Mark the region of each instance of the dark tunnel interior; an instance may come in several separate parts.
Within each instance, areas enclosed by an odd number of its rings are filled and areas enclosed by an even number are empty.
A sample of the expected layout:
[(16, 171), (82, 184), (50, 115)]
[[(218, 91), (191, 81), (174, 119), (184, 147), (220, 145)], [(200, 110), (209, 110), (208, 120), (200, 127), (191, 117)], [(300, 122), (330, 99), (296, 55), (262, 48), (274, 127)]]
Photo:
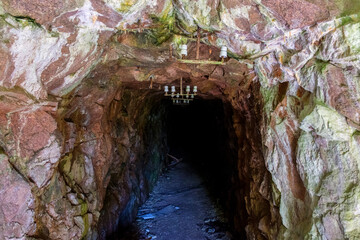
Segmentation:
[(225, 110), (222, 100), (204, 100), (200, 99), (187, 106), (170, 105), (167, 114), (167, 129), (168, 145), (170, 153), (183, 159), (191, 164), (199, 173), (203, 177), (210, 192), (214, 198), (222, 204), (226, 204), (226, 198), (231, 185), (231, 177), (235, 168), (232, 165), (236, 163), (237, 158), (236, 154), (237, 150), (235, 145), (235, 141), (229, 136), (233, 131), (228, 129), (232, 127), (231, 122), (231, 113)]
[[(169, 99), (163, 99), (157, 102), (157, 104), (164, 106), (164, 113), (159, 121), (162, 121), (164, 134), (167, 138), (167, 143), (168, 153), (177, 158), (181, 159), (192, 167), (201, 177), (208, 192), (213, 202), (223, 210), (229, 224), (230, 229), (234, 229), (233, 214), (238, 205), (233, 194), (234, 188), (238, 188), (234, 182), (238, 175), (237, 170), (238, 152), (237, 139), (233, 129), (232, 114), (232, 107), (228, 104), (219, 99), (204, 99), (199, 98), (187, 105), (173, 105)], [(129, 238), (129, 228), (122, 227), (116, 234), (116, 236), (127, 235), (126, 239), (138, 239), (135, 237)], [(233, 232), (234, 239), (245, 239), (245, 230), (242, 232)], [(126, 238), (112, 237), (108, 239), (124, 239)], [(159, 111), (159, 106), (154, 106), (155, 111)], [(167, 158), (167, 165), (172, 160)], [(165, 167), (164, 171), (169, 170)]]

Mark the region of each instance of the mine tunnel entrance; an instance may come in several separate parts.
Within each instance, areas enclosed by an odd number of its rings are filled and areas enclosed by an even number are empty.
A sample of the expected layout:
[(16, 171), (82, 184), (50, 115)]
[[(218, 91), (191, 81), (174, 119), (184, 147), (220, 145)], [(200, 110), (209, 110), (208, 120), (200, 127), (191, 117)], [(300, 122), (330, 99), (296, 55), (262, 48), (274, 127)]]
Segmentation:
[(228, 191), (231, 185), (231, 177), (234, 171), (237, 158), (236, 153), (237, 149), (235, 137), (231, 135), (233, 131), (231, 123), (231, 115), (230, 108), (226, 108), (221, 100), (216, 99), (210, 100), (204, 100), (200, 99), (187, 106), (170, 106), (167, 117), (167, 129), (168, 145), (170, 150), (170, 154), (181, 157), (199, 172), (206, 182), (206, 184), (214, 197), (219, 201), (225, 204), (225, 199), (221, 199), (228, 195)]
[[(157, 239), (185, 239), (189, 237), (200, 239), (245, 239), (245, 231), (234, 231), (234, 213), (239, 204), (233, 195), (237, 184), (233, 179), (237, 179), (237, 153), (238, 147), (232, 121), (232, 107), (219, 99), (197, 99), (188, 105), (173, 105), (170, 101), (163, 99), (155, 102), (160, 106), (155, 106), (153, 111), (159, 112), (161, 108), (163, 112), (158, 124), (162, 123), (167, 141), (168, 155), (163, 166), (168, 166), (164, 171), (148, 200), (139, 210), (136, 220), (130, 226), (122, 225), (109, 239), (153, 239), (155, 235)], [(172, 230), (175, 236), (170, 235), (169, 228), (173, 228), (175, 223), (177, 231)], [(151, 132), (156, 122), (149, 125), (146, 129)], [(148, 141), (152, 141), (150, 134), (146, 133)], [(156, 234), (151, 231), (164, 231)], [(150, 143), (145, 143), (148, 147), (152, 148)], [(183, 228), (194, 228), (192, 229), (180, 229)], [(183, 202), (187, 204), (184, 208)], [(174, 202), (174, 198), (179, 198)], [(188, 225), (193, 222), (193, 226)]]

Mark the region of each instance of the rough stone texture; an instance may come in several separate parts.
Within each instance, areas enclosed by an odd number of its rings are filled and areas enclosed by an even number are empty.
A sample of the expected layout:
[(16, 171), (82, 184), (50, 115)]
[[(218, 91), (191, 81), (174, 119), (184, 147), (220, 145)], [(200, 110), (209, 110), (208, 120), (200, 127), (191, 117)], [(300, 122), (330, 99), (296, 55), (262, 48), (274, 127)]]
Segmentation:
[[(282, 52), (276, 54), (284, 59), (290, 59), (282, 64), (276, 80), (265, 69), (275, 69), (277, 62), (276, 57), (264, 58), (259, 63), (258, 73), (261, 80), (266, 103), (265, 114), (268, 125), (264, 130), (263, 138), (267, 147), (266, 159), (267, 165), (277, 189), (281, 193), (280, 212), (285, 229), (283, 237), (288, 238), (295, 236), (301, 238), (318, 239), (324, 237), (331, 239), (356, 239), (360, 236), (353, 224), (359, 224), (359, 214), (355, 211), (350, 213), (348, 209), (358, 209), (357, 193), (359, 190), (354, 183), (358, 181), (359, 168), (358, 145), (357, 137), (359, 126), (358, 118), (359, 114), (359, 79), (357, 75), (359, 68), (357, 57), (356, 47), (344, 39), (348, 29), (352, 29), (352, 25), (358, 25), (358, 15), (353, 16), (327, 23), (327, 27), (333, 26), (331, 32), (322, 37), (311, 40), (312, 33), (307, 34), (310, 44), (302, 54), (292, 53), (283, 45)], [(320, 24), (311, 32), (316, 32), (316, 28), (324, 29), (326, 25)], [(276, 81), (289, 81), (290, 83), (281, 83), (277, 86)], [(276, 95), (281, 96), (281, 101)], [(333, 209), (342, 209), (338, 211)]]
[[(119, 225), (118, 219), (132, 219), (137, 206), (144, 200), (163, 164), (162, 155), (166, 150), (157, 145), (145, 145), (153, 140), (159, 143), (161, 128), (149, 130), (162, 116), (151, 111), (151, 106), (157, 106), (163, 84), (177, 83), (181, 75), (188, 83), (197, 84), (202, 98), (219, 98), (231, 106), (233, 128), (238, 147), (237, 177), (233, 181), (235, 188), (231, 197), (236, 203), (233, 221), (236, 230), (246, 229), (248, 239), (360, 239), (360, 207), (359, 166), (360, 124), (360, 78), (359, 49), (360, 29), (359, 2), (354, 0), (334, 1), (280, 1), (270, 0), (218, 1), (214, 0), (142, 1), (85, 0), (81, 1), (15, 1), (1, 0), (0, 5), (0, 184), (0, 238), (90, 239), (103, 238)], [(188, 42), (190, 60), (195, 58), (195, 38), (198, 27), (201, 31), (200, 55), (202, 59), (218, 60), (219, 46), (226, 45), (232, 58), (223, 66), (182, 64), (177, 61), (179, 44)], [(153, 90), (148, 90), (151, 77), (154, 81)], [(169, 45), (173, 45), (173, 57), (169, 56)], [(127, 89), (139, 91), (132, 96)], [(148, 150), (158, 148), (157, 154)]]
[(11, 165), (7, 156), (0, 152), (0, 183), (2, 187), (0, 190), (0, 200), (1, 204), (0, 219), (0, 239), (15, 239), (23, 237), (26, 234), (30, 234), (34, 232), (36, 228), (36, 225), (34, 221), (35, 209), (35, 200), (31, 192), (31, 189), (29, 184)]
[(82, 5), (84, 1), (80, 0), (76, 1), (63, 1), (59, 0), (48, 2), (41, 1), (37, 1), (15, 0), (16, 1), (8, 0), (2, 1), (4, 10), (10, 14), (14, 16), (30, 17), (34, 19), (39, 23), (43, 25), (47, 25), (53, 21), (53, 19), (60, 15), (60, 14)]

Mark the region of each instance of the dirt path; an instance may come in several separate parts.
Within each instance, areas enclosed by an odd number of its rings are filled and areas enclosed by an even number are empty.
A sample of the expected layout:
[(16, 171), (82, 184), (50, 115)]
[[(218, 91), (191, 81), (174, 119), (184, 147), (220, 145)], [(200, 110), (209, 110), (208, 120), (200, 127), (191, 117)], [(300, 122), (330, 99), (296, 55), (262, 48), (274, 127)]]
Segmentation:
[(217, 239), (222, 240), (231, 240), (231, 235), (227, 230), (228, 228), (220, 210), (215, 207), (210, 198), (201, 178), (197, 174), (186, 162), (180, 162), (160, 177), (158, 182), (148, 200), (139, 210), (137, 221), (127, 235), (117, 240), (146, 239), (169, 240), (213, 240)]

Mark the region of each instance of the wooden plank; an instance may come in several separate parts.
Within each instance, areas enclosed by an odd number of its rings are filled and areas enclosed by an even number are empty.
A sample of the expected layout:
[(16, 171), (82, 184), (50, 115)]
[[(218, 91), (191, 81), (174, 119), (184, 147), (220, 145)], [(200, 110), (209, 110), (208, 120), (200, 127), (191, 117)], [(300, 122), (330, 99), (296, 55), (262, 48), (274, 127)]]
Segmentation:
[(199, 60), (200, 43), (200, 28), (198, 28), (197, 33), (197, 38), (196, 53), (196, 60)]
[(178, 59), (179, 62), (184, 63), (191, 64), (208, 65), (223, 65), (227, 64), (225, 62), (217, 61), (201, 60), (194, 60), (182, 59)]

